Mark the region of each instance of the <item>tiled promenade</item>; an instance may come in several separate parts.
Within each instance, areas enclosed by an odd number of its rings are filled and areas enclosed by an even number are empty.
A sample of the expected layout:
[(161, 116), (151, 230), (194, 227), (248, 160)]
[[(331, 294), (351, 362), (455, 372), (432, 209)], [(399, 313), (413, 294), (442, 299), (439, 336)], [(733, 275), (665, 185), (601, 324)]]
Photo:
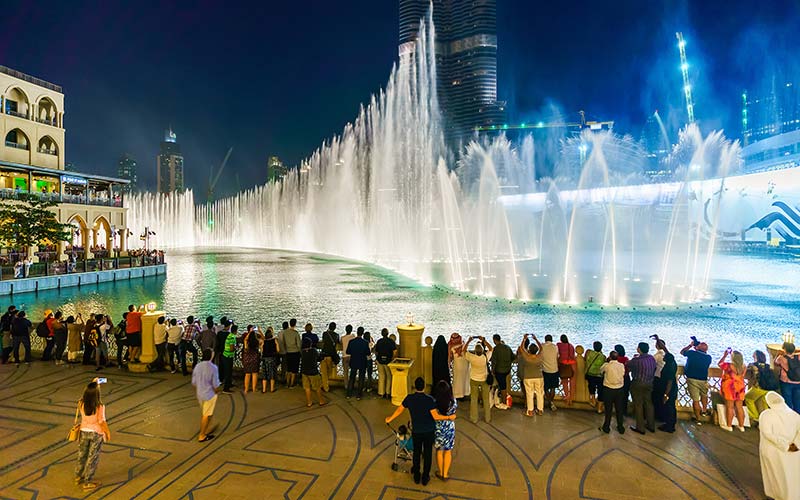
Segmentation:
[(82, 387), (96, 374), (82, 367), (59, 367), (35, 363), (30, 366), (0, 365), (0, 498), (27, 499), (74, 498), (148, 499), (415, 499), (610, 499), (669, 498), (724, 499), (762, 498), (757, 431), (726, 433), (710, 425), (699, 427), (683, 421), (675, 434), (604, 434), (597, 430), (600, 416), (586, 411), (564, 410), (527, 419), (519, 408), (494, 412), (492, 424), (471, 424), (468, 419), (468, 402), (459, 409), (452, 477), (447, 483), (433, 478), (426, 488), (413, 483), (409, 474), (391, 471), (395, 441), (382, 420), (394, 409), (388, 402), (374, 398), (346, 400), (341, 389), (334, 389), (329, 406), (307, 408), (301, 388), (281, 389), (274, 393), (220, 395), (215, 417), (217, 438), (205, 444), (196, 442), (199, 411), (188, 377), (166, 373), (143, 375), (108, 369), (104, 395), (113, 440), (104, 447), (96, 477), (103, 487), (88, 494), (72, 483), (76, 445), (65, 440)]

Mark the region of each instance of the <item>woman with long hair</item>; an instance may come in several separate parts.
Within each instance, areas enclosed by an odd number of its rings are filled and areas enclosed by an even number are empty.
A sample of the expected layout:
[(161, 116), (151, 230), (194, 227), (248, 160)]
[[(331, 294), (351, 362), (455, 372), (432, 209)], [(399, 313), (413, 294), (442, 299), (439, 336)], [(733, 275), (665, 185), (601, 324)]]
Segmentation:
[[(745, 396), (746, 387), (744, 378), (747, 367), (745, 366), (742, 353), (728, 348), (723, 355), (718, 364), (722, 371), (721, 390), (722, 395), (725, 401), (726, 415), (726, 425), (719, 424), (725, 431), (732, 431), (732, 424), (735, 411), (738, 427), (741, 432), (744, 432), (744, 415), (743, 404)], [(729, 355), (731, 355), (731, 362), (725, 362)]]
[(103, 441), (110, 441), (110, 431), (106, 422), (105, 407), (101, 399), (99, 379), (95, 378), (85, 389), (82, 397), (78, 404), (79, 413), (81, 418), (79, 444), (74, 481), (76, 485), (81, 485), (84, 490), (95, 490), (100, 484), (92, 480), (97, 467)]
[(277, 361), (277, 358), (280, 354), (280, 345), (278, 339), (274, 334), (274, 329), (270, 325), (266, 330), (266, 334), (263, 345), (262, 352), (261, 362), (263, 374), (262, 385), (262, 393), (266, 393), (267, 383), (269, 380), (270, 388), (270, 392), (274, 392), (275, 388)]
[(560, 342), (557, 343), (558, 355), (558, 367), (562, 385), (564, 389), (565, 401), (568, 406), (572, 406), (575, 390), (575, 382), (574, 378), (576, 362), (576, 356), (574, 346), (570, 344), (566, 335), (562, 334), (560, 337)]
[(747, 368), (747, 373), (746, 377), (748, 385), (748, 389), (745, 395), (744, 403), (751, 421), (758, 421), (761, 413), (767, 409), (768, 407), (765, 397), (769, 391), (779, 391), (780, 387), (778, 379), (768, 362), (765, 353), (760, 350), (755, 350), (753, 354), (753, 362)]
[(260, 342), (258, 328), (251, 325), (248, 328), (244, 338), (244, 348), (242, 354), (242, 363), (245, 374), (244, 379), (244, 393), (246, 394), (250, 388), (255, 393), (259, 370), (261, 362)]
[[(455, 428), (455, 422), (452, 420), (436, 420), (435, 436), (434, 447), (437, 449), (436, 454), (438, 470), (435, 476), (445, 481), (449, 479), (449, 472), (452, 461), (452, 451), (454, 446)], [(440, 380), (435, 387), (434, 395), (438, 413), (443, 416), (447, 416), (455, 414), (457, 409), (457, 402), (453, 395), (450, 384), (444, 380)]]

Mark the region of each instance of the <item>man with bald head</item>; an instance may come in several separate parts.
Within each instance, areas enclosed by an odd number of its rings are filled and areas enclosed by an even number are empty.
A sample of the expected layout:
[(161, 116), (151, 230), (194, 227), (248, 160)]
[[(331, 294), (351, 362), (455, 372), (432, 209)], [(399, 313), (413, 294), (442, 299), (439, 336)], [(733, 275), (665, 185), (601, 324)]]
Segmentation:
[(708, 346), (705, 342), (699, 342), (692, 336), (692, 342), (679, 352), (686, 357), (686, 363), (684, 369), (685, 376), (687, 377), (687, 388), (693, 403), (694, 420), (699, 426), (702, 423), (701, 419), (706, 410), (708, 403), (708, 371), (711, 361), (711, 356), (707, 354)]

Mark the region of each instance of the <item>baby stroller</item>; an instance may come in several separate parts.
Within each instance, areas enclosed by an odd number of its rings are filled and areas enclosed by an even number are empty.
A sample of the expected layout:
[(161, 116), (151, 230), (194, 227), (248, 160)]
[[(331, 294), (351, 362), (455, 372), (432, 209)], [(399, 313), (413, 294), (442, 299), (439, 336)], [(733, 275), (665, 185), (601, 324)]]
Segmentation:
[(394, 458), (391, 467), (393, 471), (409, 472), (410, 468), (405, 465), (413, 460), (413, 443), (411, 433), (411, 423), (407, 425), (401, 425), (396, 429), (389, 424), (386, 425), (393, 431), (395, 438), (395, 445)]

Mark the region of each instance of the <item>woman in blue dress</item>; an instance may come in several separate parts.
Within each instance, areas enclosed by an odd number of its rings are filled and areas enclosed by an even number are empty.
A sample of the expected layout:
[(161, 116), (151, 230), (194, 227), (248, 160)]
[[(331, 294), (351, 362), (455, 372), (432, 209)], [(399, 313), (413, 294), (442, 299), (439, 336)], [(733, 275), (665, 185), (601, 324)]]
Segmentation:
[[(454, 446), (455, 428), (455, 422), (451, 420), (436, 420), (435, 443), (438, 470), (435, 475), (440, 479), (445, 481), (449, 479), (449, 471), (452, 460), (452, 451)], [(447, 381), (441, 379), (435, 387), (434, 394), (437, 410), (441, 415), (446, 416), (455, 414), (457, 409), (457, 401), (454, 399), (451, 386)]]

